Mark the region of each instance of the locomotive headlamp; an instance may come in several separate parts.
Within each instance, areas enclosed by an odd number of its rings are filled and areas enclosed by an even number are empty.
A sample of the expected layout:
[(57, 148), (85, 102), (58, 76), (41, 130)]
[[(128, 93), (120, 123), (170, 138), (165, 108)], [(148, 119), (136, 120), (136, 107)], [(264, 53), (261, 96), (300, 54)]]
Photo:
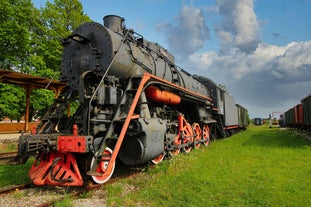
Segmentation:
[(68, 37), (78, 42), (80, 42), (80, 43), (89, 41), (89, 38), (77, 33), (75, 34), (71, 35)]

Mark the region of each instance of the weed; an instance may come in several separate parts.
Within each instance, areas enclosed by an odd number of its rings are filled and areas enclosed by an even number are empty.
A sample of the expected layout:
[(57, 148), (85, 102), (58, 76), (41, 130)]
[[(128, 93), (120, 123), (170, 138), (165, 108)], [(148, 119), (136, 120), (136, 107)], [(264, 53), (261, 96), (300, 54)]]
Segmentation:
[(0, 144), (0, 153), (10, 152), (15, 151), (17, 151), (17, 144), (15, 143), (11, 143), (7, 144)]
[(61, 201), (57, 201), (54, 205), (56, 206), (54, 207), (69, 207), (73, 206), (73, 200), (70, 196), (66, 195)]
[(79, 193), (79, 198), (83, 199), (90, 198), (92, 194), (91, 192), (85, 192), (80, 194)]
[(20, 192), (18, 188), (17, 188), (14, 193), (14, 197), (17, 199), (22, 197), (25, 195), (21, 192)]

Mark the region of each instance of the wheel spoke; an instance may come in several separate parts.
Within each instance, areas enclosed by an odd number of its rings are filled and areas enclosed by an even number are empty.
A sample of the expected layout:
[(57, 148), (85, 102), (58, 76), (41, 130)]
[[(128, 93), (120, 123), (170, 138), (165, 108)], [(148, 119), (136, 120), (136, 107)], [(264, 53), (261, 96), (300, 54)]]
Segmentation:
[(202, 132), (203, 131), (202, 141), (204, 142), (202, 142), (204, 146), (205, 146), (209, 145), (210, 135), (210, 130), (208, 125), (204, 125), (203, 128)]
[[(112, 175), (114, 171), (115, 167), (115, 162), (113, 162), (113, 164), (112, 168), (108, 168), (109, 161), (110, 160), (106, 158), (110, 156), (111, 156), (113, 151), (109, 148), (107, 146), (104, 152), (105, 157), (103, 157), (99, 164), (96, 170), (97, 173), (100, 174), (104, 174), (102, 175), (96, 175), (92, 176), (93, 181), (99, 184), (102, 184), (108, 181)], [(93, 157), (91, 162), (91, 166), (93, 166), (93, 163), (96, 161), (94, 157)], [(107, 175), (106, 172), (107, 170), (111, 170), (110, 171)]]
[(172, 156), (170, 157), (178, 155), (180, 151), (180, 148), (176, 148), (180, 145), (181, 145), (181, 140), (179, 135), (175, 135), (177, 136), (174, 138), (174, 146), (177, 147), (173, 150), (169, 150), (168, 152), (169, 156)]
[(192, 145), (194, 140), (193, 133), (191, 125), (187, 123), (185, 127), (184, 126), (183, 134), (185, 138), (183, 140), (183, 144), (187, 144), (187, 146), (182, 148), (183, 151), (187, 153), (189, 153), (192, 149)]
[(196, 149), (200, 148), (200, 143), (202, 135), (202, 132), (199, 124), (197, 123), (193, 123), (192, 127), (194, 138), (194, 148)]

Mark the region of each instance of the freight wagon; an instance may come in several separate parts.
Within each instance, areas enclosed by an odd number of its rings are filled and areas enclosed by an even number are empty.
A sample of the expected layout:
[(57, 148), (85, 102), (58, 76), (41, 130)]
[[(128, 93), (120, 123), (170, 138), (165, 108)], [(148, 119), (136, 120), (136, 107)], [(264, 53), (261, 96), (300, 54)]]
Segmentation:
[(290, 128), (299, 129), (311, 132), (311, 94), (301, 100), (301, 102), (292, 108), (288, 109), (284, 114), (285, 118), (285, 126)]

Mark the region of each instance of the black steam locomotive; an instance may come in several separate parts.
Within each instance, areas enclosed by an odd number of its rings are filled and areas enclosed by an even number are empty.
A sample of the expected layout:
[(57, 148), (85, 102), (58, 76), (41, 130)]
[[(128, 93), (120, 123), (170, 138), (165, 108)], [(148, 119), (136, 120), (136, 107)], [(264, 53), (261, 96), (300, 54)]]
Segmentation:
[(36, 159), (28, 174), (35, 185), (53, 185), (76, 186), (83, 185), (86, 179), (90, 178), (97, 183), (105, 183), (113, 174), (117, 157), (125, 164), (131, 166), (140, 165), (150, 161), (156, 164), (162, 161), (165, 156), (175, 156), (182, 151), (187, 153), (201, 145), (208, 145), (211, 139), (228, 136), (239, 129), (248, 127), (247, 110), (236, 104), (233, 98), (222, 88), (208, 78), (197, 76), (193, 76), (177, 67), (174, 62), (174, 56), (158, 44), (148, 41), (130, 29), (126, 29), (123, 23), (124, 19), (118, 16), (111, 15), (104, 17), (104, 26), (94, 22), (84, 23), (69, 36), (62, 41), (64, 48), (61, 66), (62, 72), (61, 82), (66, 82), (66, 86), (42, 119), (36, 131), (29, 135), (20, 135), (19, 152), (15, 159), (16, 163), (25, 163), (30, 156), (37, 155)]

